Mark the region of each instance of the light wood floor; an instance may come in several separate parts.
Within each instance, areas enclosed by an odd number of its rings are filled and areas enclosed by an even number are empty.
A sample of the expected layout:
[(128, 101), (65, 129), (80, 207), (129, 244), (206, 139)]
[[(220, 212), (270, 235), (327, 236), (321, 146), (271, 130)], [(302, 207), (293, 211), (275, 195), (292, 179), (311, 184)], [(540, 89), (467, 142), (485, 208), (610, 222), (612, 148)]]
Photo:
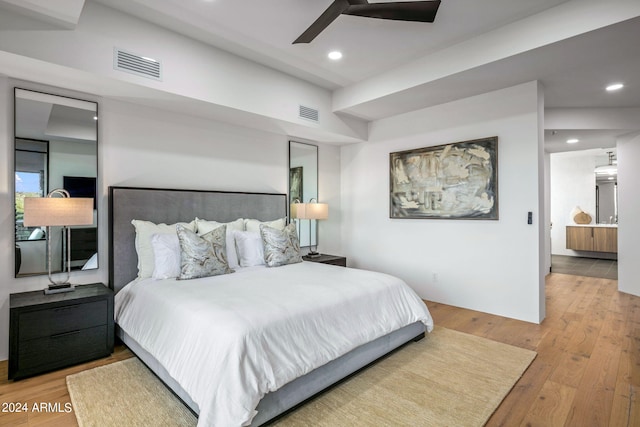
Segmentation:
[[(617, 292), (617, 281), (604, 279), (556, 274), (547, 277), (547, 316), (541, 326), (431, 302), (427, 303), (437, 325), (537, 351), (538, 356), (489, 421), (486, 426), (609, 426), (613, 427), (640, 426), (640, 404), (638, 393), (640, 386), (640, 298)], [(59, 403), (63, 411), (64, 404), (70, 402), (65, 381), (66, 375), (131, 357), (131, 353), (120, 345), (111, 357), (71, 368), (16, 382), (7, 381), (7, 363), (0, 361), (0, 402), (26, 402), (29, 408), (27, 413), (0, 413), (0, 426), (77, 426), (73, 413), (57, 412), (33, 412), (33, 403)]]
[(486, 426), (608, 426), (615, 427), (640, 426), (640, 399), (638, 395), (640, 388), (640, 298), (618, 292), (616, 280), (558, 274), (549, 274), (546, 283), (546, 317), (541, 326), (439, 304), (427, 303), (437, 325), (536, 351), (538, 355), (523, 376), (490, 419)]

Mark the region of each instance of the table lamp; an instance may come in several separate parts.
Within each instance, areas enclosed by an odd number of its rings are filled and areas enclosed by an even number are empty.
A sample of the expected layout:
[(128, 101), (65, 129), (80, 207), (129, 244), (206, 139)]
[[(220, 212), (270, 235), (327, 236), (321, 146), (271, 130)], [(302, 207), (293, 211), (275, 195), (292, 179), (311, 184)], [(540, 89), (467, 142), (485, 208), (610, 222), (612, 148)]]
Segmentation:
[[(309, 228), (309, 246), (310, 250), (307, 256), (312, 257), (317, 257), (321, 255), (317, 251), (313, 249), (311, 237), (311, 220), (316, 220), (316, 237), (317, 235), (317, 220), (328, 218), (328, 204), (324, 203), (318, 203), (316, 199), (314, 198), (307, 203), (295, 203), (291, 204), (290, 212), (292, 218), (301, 219), (307, 219), (310, 221)], [(317, 250), (317, 243), (316, 248)]]
[[(55, 189), (45, 197), (25, 197), (24, 202), (24, 215), (23, 220), (24, 226), (47, 226), (46, 230), (48, 261), (48, 274), (50, 285), (43, 291), (48, 294), (74, 291), (74, 286), (69, 283), (71, 265), (70, 260), (70, 233), (69, 226), (84, 225), (93, 225), (93, 198), (71, 198), (65, 189)], [(60, 226), (65, 227), (67, 235), (67, 275), (64, 281), (54, 281), (52, 277), (52, 260), (50, 226)]]

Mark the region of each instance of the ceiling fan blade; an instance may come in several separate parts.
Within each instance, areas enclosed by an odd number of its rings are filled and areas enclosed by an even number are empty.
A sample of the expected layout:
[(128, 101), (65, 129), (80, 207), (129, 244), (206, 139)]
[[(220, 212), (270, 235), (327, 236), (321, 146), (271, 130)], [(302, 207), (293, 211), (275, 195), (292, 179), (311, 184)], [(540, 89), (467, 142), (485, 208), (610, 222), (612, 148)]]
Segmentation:
[(434, 0), (432, 1), (396, 2), (388, 3), (379, 3), (351, 5), (347, 10), (341, 13), (351, 15), (392, 20), (427, 22), (433, 22), (440, 4), (440, 0)]
[(347, 0), (335, 0), (322, 14), (314, 23), (293, 42), (293, 44), (302, 43), (309, 43), (339, 16), (350, 7), (350, 2)]

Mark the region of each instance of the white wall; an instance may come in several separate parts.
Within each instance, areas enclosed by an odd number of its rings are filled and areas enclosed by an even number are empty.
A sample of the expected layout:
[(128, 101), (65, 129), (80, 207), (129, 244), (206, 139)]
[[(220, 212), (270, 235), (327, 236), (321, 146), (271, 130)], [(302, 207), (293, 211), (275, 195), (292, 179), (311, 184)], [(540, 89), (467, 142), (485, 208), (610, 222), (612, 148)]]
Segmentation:
[(318, 221), (318, 252), (338, 255), (344, 255), (342, 229), (342, 213), (343, 209), (341, 205), (341, 150), (339, 146), (319, 144), (319, 173), (318, 200), (329, 205), (329, 219)]
[(15, 217), (13, 201), (13, 161), (14, 157), (13, 150), (13, 90), (6, 77), (0, 76), (0, 247), (4, 248), (0, 254), (0, 272), (1, 276), (0, 285), (0, 360), (7, 359), (8, 352), (9, 310), (9, 293), (20, 291), (20, 283), (13, 278), (14, 274), (14, 241)]
[(576, 224), (572, 219), (570, 214), (577, 206), (590, 215), (595, 224), (595, 163), (596, 155), (588, 151), (577, 151), (579, 152), (551, 153), (550, 191), (551, 195), (551, 219), (553, 226), (551, 231), (552, 249), (553, 254), (573, 256), (579, 256), (578, 252), (566, 248), (566, 225)]
[[(213, 114), (233, 121), (238, 125), (284, 133), (296, 132), (299, 137), (312, 138), (316, 135), (328, 138), (341, 137), (366, 138), (366, 123), (351, 117), (340, 117), (332, 112), (330, 91), (300, 79), (179, 34), (95, 2), (86, 2), (82, 12), (82, 18), (74, 31), (19, 31), (0, 27), (0, 50), (46, 62), (48, 74), (61, 73), (52, 83), (47, 73), (38, 73), (31, 79), (81, 90), (79, 84), (94, 88), (95, 93), (154, 106), (161, 103), (179, 112), (189, 108), (193, 115)], [(155, 58), (162, 63), (163, 76), (161, 81), (154, 80), (115, 70), (113, 66), (114, 47), (140, 55)], [(298, 117), (299, 104), (319, 109), (319, 124)], [(13, 75), (28, 79), (24, 71), (19, 68)], [(67, 68), (60, 69), (50, 64), (60, 65)], [(0, 54), (0, 70), (3, 65)]]
[[(353, 266), (381, 271), (402, 277), (422, 298), (532, 322), (540, 322), (544, 316), (543, 265), (544, 223), (540, 209), (544, 186), (539, 178), (543, 172), (538, 85), (536, 81), (522, 85), (378, 121), (370, 125), (370, 142), (342, 147), (342, 167), (343, 247)], [(389, 219), (389, 152), (487, 137), (499, 136), (499, 221)], [(527, 225), (527, 214), (533, 211), (534, 225)]]
[(618, 164), (618, 199), (619, 203), (618, 258), (618, 287), (620, 291), (640, 296), (640, 250), (638, 243), (638, 236), (640, 236), (640, 197), (638, 197), (638, 184), (640, 180), (640, 169), (638, 165), (640, 161), (640, 133), (635, 136), (618, 140), (617, 144)]
[(538, 318), (540, 322), (546, 317), (546, 306), (545, 277), (550, 272), (551, 266), (551, 240), (549, 227), (550, 221), (549, 191), (550, 179), (548, 167), (549, 159), (544, 149), (544, 139), (545, 121), (544, 110), (545, 106), (544, 91), (544, 86), (538, 81), (536, 85), (537, 92), (536, 96), (537, 100), (537, 163), (538, 185), (538, 220), (539, 224), (538, 229), (538, 277), (539, 281), (538, 288)]
[[(107, 190), (110, 185), (227, 190), (286, 193), (288, 189), (288, 136), (269, 133), (118, 101), (97, 99), (100, 103), (99, 142), (99, 193), (98, 200), (100, 269), (92, 271), (72, 273), (72, 281), (77, 284), (108, 280)], [(13, 146), (12, 139), (13, 83), (0, 76), (0, 161), (2, 173), (0, 180), (0, 247), (13, 248), (13, 216), (12, 197)], [(330, 219), (321, 222), (319, 234), (319, 250), (334, 253), (340, 253), (339, 148), (319, 143), (319, 195), (330, 204)], [(9, 293), (43, 289), (48, 283), (47, 275), (14, 279), (13, 250), (4, 250), (0, 256), (0, 352), (0, 360), (6, 359), (8, 354)], [(55, 89), (48, 89), (52, 93), (61, 93)], [(32, 87), (21, 83), (20, 87)], [(38, 85), (36, 89), (47, 90)], [(89, 95), (81, 98), (92, 99)]]

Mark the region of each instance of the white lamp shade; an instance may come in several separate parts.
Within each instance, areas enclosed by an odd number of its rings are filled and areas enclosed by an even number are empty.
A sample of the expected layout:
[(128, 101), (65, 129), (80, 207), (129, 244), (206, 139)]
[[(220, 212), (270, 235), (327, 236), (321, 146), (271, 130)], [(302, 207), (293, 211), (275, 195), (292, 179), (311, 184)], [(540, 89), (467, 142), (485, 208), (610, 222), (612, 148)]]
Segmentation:
[(93, 225), (93, 198), (70, 198), (48, 197), (36, 198), (28, 197), (24, 199), (24, 211), (23, 224), (28, 227), (35, 226), (60, 226)]
[(292, 219), (306, 219), (305, 214), (306, 210), (305, 205), (304, 203), (292, 203), (290, 206), (290, 215)]
[(306, 206), (306, 219), (316, 219), (314, 220), (327, 219), (328, 217), (328, 204), (324, 203), (307, 203)]
[(315, 220), (328, 218), (328, 204), (322, 203), (294, 203), (290, 205), (291, 218), (300, 219), (315, 219)]

